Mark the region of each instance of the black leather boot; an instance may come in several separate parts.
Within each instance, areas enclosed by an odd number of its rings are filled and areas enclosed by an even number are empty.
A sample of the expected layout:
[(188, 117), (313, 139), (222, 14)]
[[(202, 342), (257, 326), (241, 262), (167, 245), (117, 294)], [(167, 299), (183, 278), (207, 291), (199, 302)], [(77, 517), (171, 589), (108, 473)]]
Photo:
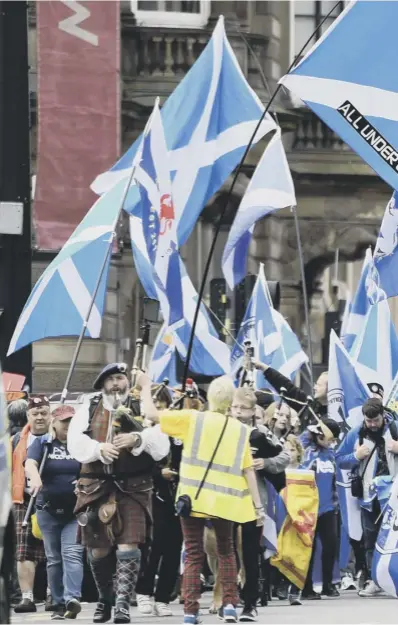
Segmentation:
[(111, 618), (112, 612), (112, 607), (111, 603), (104, 601), (98, 601), (96, 609), (94, 613), (93, 620), (94, 623), (104, 623), (108, 622)]

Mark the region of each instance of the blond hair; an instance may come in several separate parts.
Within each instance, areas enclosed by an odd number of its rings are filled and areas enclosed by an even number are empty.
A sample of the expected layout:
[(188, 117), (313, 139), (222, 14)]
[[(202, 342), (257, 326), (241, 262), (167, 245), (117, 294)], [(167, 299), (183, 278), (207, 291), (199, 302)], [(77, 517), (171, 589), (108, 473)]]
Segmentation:
[(208, 390), (207, 397), (210, 411), (219, 412), (225, 414), (230, 408), (235, 390), (234, 384), (228, 376), (224, 375), (212, 381)]
[(292, 447), (296, 450), (297, 454), (297, 460), (298, 464), (301, 464), (304, 457), (304, 449), (298, 437), (293, 434), (290, 434), (285, 441), (290, 443)]
[(242, 386), (236, 389), (233, 396), (233, 401), (238, 401), (250, 405), (250, 407), (254, 408), (257, 402), (257, 398), (253, 390), (249, 387)]
[[(272, 402), (274, 403), (270, 404), (264, 412), (264, 423), (267, 427), (273, 431), (275, 423), (277, 418), (275, 415), (277, 408), (277, 402)], [(285, 402), (283, 405), (287, 406), (289, 410), (288, 421), (289, 419), (289, 428), (296, 419), (298, 413)]]

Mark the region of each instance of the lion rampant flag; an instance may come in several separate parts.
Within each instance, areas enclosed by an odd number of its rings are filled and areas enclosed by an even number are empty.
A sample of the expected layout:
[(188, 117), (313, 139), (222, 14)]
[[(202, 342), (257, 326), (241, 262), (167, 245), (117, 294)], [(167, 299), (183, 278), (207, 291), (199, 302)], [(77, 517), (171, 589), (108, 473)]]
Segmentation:
[(316, 485), (314, 472), (305, 470), (286, 471), (286, 486), (280, 494), (286, 509), (286, 517), (279, 532), (277, 543), (277, 554), (271, 558), (272, 565), (276, 566), (284, 576), (300, 589), (303, 589), (309, 568), (317, 520), (319, 501), (318, 490)]

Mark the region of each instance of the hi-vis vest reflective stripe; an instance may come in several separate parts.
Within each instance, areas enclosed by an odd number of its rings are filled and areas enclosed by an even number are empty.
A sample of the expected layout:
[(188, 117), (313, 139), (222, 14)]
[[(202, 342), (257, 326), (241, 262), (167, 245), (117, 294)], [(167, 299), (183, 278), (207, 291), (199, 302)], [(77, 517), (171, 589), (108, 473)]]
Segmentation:
[(225, 422), (225, 416), (217, 413), (199, 413), (193, 418), (189, 433), (184, 442), (182, 461), (180, 469), (180, 478), (178, 495), (186, 494), (190, 496), (194, 514), (216, 517), (238, 522), (246, 522), (256, 519), (252, 501), (243, 472), (243, 461), (250, 434), (250, 430), (235, 419), (229, 418), (222, 440), (211, 468), (197, 500), (195, 497), (211, 458)]

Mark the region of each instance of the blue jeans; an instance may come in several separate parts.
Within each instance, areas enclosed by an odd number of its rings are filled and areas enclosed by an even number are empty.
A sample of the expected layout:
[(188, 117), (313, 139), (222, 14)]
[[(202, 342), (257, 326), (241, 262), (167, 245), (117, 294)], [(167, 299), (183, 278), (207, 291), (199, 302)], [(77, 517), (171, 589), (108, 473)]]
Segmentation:
[(66, 523), (53, 517), (45, 510), (37, 510), (38, 523), (42, 533), (47, 563), (48, 584), (50, 588), (53, 604), (59, 605), (73, 598), (79, 599), (81, 595), (81, 589), (83, 578), (83, 559), (84, 547), (77, 543), (77, 530), (78, 526), (76, 518)]

